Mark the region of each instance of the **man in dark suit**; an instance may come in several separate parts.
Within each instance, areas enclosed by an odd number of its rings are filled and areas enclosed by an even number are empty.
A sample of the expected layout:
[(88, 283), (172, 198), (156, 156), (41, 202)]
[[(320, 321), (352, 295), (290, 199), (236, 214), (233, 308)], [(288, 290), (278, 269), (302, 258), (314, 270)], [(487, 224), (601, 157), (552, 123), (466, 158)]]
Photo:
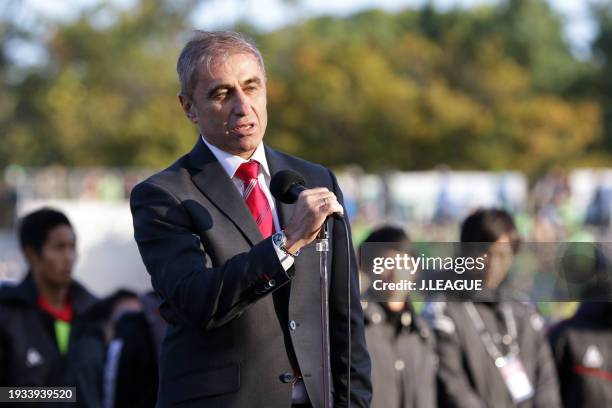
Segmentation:
[[(322, 329), (320, 319), (319, 258), (314, 241), (324, 223), (329, 222), (330, 236), (329, 266), (330, 270), (329, 305), (332, 384), (334, 407), (347, 407), (347, 368), (351, 370), (350, 407), (368, 407), (371, 398), (370, 361), (364, 338), (363, 313), (360, 305), (356, 264), (351, 242), (347, 243), (341, 221), (324, 221), (332, 214), (342, 211), (342, 195), (333, 173), (327, 168), (275, 151), (262, 143), (267, 121), (265, 67), (257, 47), (235, 32), (197, 32), (181, 52), (177, 65), (181, 86), (179, 99), (186, 116), (199, 127), (200, 135), (192, 151), (167, 168), (136, 186), (130, 195), (136, 240), (155, 289), (164, 301), (159, 310), (169, 325), (160, 356), (160, 382), (158, 406), (219, 407), (323, 407), (323, 386)], [(309, 189), (301, 193), (296, 203), (289, 205), (277, 202), (270, 196), (269, 185), (272, 176), (285, 168), (302, 174)], [(351, 358), (348, 362), (347, 273), (350, 273), (351, 311)]]

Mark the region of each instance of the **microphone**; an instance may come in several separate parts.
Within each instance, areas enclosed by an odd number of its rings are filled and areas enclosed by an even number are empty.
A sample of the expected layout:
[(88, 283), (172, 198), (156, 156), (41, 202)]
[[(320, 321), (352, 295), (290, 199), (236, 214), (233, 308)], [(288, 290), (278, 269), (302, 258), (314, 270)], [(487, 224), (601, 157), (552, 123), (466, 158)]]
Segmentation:
[[(270, 185), (270, 191), (275, 199), (286, 204), (292, 204), (296, 202), (300, 193), (306, 189), (305, 180), (299, 173), (291, 170), (281, 170), (272, 177)], [(339, 220), (343, 220), (343, 214), (337, 212), (332, 215), (333, 217)]]

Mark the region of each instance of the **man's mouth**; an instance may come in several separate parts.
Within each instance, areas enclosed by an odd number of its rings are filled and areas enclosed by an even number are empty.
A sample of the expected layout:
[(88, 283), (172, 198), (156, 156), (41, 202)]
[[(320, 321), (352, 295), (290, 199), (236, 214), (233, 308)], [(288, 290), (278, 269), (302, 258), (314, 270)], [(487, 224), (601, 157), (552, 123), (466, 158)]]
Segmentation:
[(246, 123), (235, 126), (230, 130), (235, 133), (245, 136), (249, 135), (253, 133), (255, 129), (255, 123), (251, 122), (250, 123)]

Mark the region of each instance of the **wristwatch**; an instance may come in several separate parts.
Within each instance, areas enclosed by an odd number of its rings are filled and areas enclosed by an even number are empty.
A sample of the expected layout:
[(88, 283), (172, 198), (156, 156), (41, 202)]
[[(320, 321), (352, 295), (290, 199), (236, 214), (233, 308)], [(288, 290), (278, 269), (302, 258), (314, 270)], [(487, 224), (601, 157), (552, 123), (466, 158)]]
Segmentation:
[(294, 258), (298, 256), (300, 253), (299, 249), (296, 253), (291, 253), (287, 248), (286, 246), (287, 242), (287, 238), (283, 230), (279, 232), (272, 235), (272, 240), (273, 244), (277, 247), (284, 253)]

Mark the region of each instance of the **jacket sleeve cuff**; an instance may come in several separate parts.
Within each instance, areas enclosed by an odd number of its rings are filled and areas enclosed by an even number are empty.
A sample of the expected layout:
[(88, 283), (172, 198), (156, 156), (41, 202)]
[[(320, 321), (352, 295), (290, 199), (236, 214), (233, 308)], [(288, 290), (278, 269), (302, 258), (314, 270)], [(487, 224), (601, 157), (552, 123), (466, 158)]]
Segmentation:
[[(262, 260), (263, 257), (267, 257), (275, 264), (280, 266), (271, 271), (262, 271), (260, 275), (263, 279), (254, 286), (253, 290), (255, 297), (260, 297), (272, 292), (279, 288), (291, 280), (295, 275), (294, 261), (292, 257), (286, 254), (274, 245), (270, 237), (253, 248), (261, 255), (256, 257)], [(261, 265), (270, 264), (264, 261)]]
[(273, 242), (273, 246), (281, 265), (285, 271), (288, 271), (294, 264), (294, 258), (283, 251), (282, 251), (280, 247)]

